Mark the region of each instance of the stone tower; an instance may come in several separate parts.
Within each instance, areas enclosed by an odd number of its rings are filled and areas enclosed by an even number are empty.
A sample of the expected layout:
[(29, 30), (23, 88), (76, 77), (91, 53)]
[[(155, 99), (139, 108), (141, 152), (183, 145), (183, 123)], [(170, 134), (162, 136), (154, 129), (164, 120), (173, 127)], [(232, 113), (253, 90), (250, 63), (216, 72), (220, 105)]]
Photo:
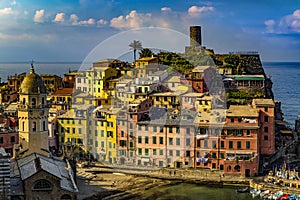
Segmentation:
[(48, 133), (48, 118), (49, 106), (46, 100), (47, 95), (45, 86), (40, 76), (34, 72), (33, 63), (31, 66), (30, 72), (24, 79), (20, 87), (19, 94), (18, 110), (19, 126), (19, 145), (14, 149), (16, 149), (14, 157), (22, 157), (30, 154), (34, 152), (47, 156), (49, 156)]
[(202, 44), (201, 28), (201, 26), (190, 26), (190, 46), (193, 47), (201, 46)]

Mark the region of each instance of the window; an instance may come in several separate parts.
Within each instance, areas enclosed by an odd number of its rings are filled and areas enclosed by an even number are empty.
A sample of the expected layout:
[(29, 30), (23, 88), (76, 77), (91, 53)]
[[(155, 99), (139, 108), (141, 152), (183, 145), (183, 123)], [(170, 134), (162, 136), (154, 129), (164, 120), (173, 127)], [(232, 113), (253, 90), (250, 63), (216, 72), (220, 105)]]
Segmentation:
[(180, 143), (180, 138), (176, 138), (176, 145), (178, 145), (179, 147)]
[[(139, 132), (140, 131), (142, 130), (142, 129), (140, 125), (138, 127)], [(124, 125), (124, 124), (123, 123), (123, 125)]]
[(156, 144), (157, 143), (156, 140), (156, 136), (153, 136), (152, 139), (152, 144)]
[(160, 155), (163, 155), (163, 151), (162, 148), (159, 152)]
[(216, 140), (213, 140), (212, 143), (212, 148), (216, 148)]
[(169, 127), (169, 133), (173, 133), (173, 128), (171, 127)]
[(145, 155), (148, 156), (149, 154), (149, 149), (145, 149)]
[(229, 148), (233, 148), (233, 141), (229, 141)]
[(221, 148), (225, 148), (224, 141), (221, 141), (221, 145), (220, 143)]
[(250, 149), (250, 141), (246, 141), (246, 149)]
[(148, 131), (148, 126), (145, 126), (145, 131)]
[(121, 131), (121, 137), (124, 137), (124, 131)]
[(242, 141), (238, 141), (237, 144), (237, 148), (240, 149), (241, 149), (241, 145), (242, 147), (241, 142)]
[(149, 137), (147, 136), (145, 136), (145, 144), (148, 144), (149, 142)]
[(267, 112), (268, 112), (268, 107), (264, 107), (264, 111)]
[(242, 122), (242, 119), (240, 118), (238, 118), (238, 122)]
[(186, 157), (190, 157), (190, 151), (186, 151)]
[(142, 155), (142, 149), (140, 148), (138, 148), (138, 155)]
[(180, 132), (180, 128), (178, 127), (176, 127), (176, 133), (179, 134)]
[(197, 147), (201, 147), (201, 140), (197, 140)]
[(45, 180), (38, 180), (34, 185), (33, 190), (52, 190), (51, 183), (49, 181)]
[(186, 146), (190, 146), (190, 138), (186, 138)]
[(36, 132), (36, 122), (33, 122), (32, 127), (32, 131), (35, 132)]
[(234, 122), (234, 118), (231, 118), (231, 122), (233, 123)]
[(264, 138), (264, 140), (268, 140), (268, 135), (265, 135)]
[(64, 194), (61, 198), (60, 200), (71, 200), (72, 199), (70, 195), (66, 194)]
[(264, 132), (267, 133), (268, 131), (268, 127), (264, 127)]
[(142, 143), (142, 136), (138, 136), (138, 143)]
[(250, 136), (251, 135), (251, 131), (249, 130), (247, 130), (247, 136)]
[(95, 141), (95, 147), (98, 147), (98, 141)]
[(268, 122), (268, 116), (264, 116), (264, 122)]
[(72, 128), (72, 133), (75, 133), (75, 128)]
[(220, 153), (220, 158), (223, 159), (225, 158), (224, 153)]
[(176, 156), (180, 156), (180, 150), (176, 150)]
[(157, 127), (155, 126), (153, 126), (153, 132), (157, 132)]
[(212, 153), (212, 158), (217, 158), (216, 153)]
[(25, 122), (22, 122), (22, 131), (24, 131), (25, 126)]
[(163, 127), (160, 127), (160, 133), (163, 133)]
[(46, 123), (47, 122), (43, 121), (43, 131), (47, 130), (46, 129)]
[(13, 143), (15, 143), (15, 136), (11, 136), (10, 138), (10, 142)]
[(173, 145), (173, 138), (169, 138), (169, 145)]
[(190, 134), (190, 128), (186, 128), (186, 134)]
[(169, 150), (169, 156), (173, 156), (173, 150)]
[(204, 148), (208, 148), (208, 140), (204, 140)]
[(157, 155), (157, 150), (155, 149), (153, 149), (153, 155)]
[(159, 143), (162, 144), (163, 144), (163, 137), (159, 137)]

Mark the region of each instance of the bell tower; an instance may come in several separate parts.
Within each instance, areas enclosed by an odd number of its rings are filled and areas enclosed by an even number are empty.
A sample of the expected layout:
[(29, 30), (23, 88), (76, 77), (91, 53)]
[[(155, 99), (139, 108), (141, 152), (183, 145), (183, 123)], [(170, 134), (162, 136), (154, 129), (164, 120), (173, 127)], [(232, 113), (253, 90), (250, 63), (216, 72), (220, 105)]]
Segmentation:
[(19, 94), (18, 110), (19, 126), (19, 145), (15, 149), (15, 157), (22, 157), (30, 154), (35, 152), (49, 157), (48, 131), (48, 118), (49, 106), (46, 99), (47, 95), (45, 86), (40, 76), (35, 73), (34, 68), (32, 63), (30, 72), (24, 79), (20, 87)]

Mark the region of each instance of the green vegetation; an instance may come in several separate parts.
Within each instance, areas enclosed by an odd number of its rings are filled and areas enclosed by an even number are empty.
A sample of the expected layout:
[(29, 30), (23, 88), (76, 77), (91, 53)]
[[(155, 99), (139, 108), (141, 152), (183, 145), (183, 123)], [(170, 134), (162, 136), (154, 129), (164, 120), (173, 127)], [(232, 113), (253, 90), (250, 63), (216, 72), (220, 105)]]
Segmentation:
[(143, 48), (145, 49), (142, 49), (139, 53), (140, 58), (147, 57), (152, 57), (150, 56), (154, 55), (152, 51), (148, 48)]

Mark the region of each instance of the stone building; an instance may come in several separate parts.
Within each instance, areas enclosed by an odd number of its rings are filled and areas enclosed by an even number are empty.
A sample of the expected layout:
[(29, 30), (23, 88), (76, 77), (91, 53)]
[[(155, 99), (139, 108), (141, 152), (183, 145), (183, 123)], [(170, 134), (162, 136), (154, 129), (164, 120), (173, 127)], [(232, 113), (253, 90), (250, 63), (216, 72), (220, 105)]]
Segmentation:
[(14, 158), (11, 161), (10, 169), (11, 185), (11, 199), (77, 199), (77, 194), (78, 190), (75, 181), (75, 176), (71, 167), (67, 160), (65, 160), (52, 156), (49, 150), (48, 135), (48, 118), (49, 106), (46, 100), (46, 88), (40, 76), (35, 73), (32, 65), (30, 72), (24, 79), (20, 87), (18, 107), (19, 129), (19, 144), (15, 146)]

